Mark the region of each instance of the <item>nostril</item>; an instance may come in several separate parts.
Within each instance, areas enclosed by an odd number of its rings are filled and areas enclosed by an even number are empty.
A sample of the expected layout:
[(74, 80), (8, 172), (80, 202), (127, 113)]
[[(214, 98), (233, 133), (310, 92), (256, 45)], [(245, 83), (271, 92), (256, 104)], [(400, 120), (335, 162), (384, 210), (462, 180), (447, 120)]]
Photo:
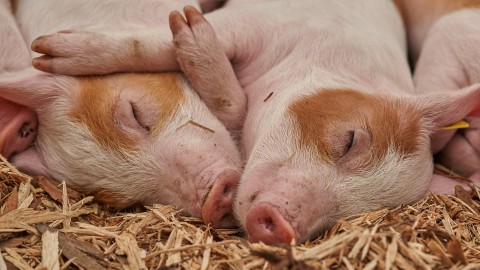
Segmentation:
[(275, 232), (275, 224), (272, 218), (270, 217), (265, 217), (263, 221), (259, 221), (259, 223), (263, 224), (265, 228), (266, 229), (273, 232), (274, 230)]
[(231, 197), (229, 196), (233, 195), (235, 188), (232, 186), (228, 184), (226, 185), (225, 186), (223, 192), (224, 197)]
[(25, 122), (26, 123), (23, 123), (18, 132), (18, 133), (21, 138), (25, 138), (29, 136), (33, 131), (30, 127), (29, 129), (29, 123)]

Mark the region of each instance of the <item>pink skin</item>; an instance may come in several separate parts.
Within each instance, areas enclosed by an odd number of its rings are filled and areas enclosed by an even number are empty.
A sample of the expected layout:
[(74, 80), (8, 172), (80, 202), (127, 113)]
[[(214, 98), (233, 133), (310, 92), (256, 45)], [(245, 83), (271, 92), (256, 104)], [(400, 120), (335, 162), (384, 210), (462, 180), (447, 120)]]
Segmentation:
[[(35, 60), (34, 65), (39, 69), (67, 74), (104, 73), (131, 67), (135, 70), (165, 70), (182, 68), (187, 69), (192, 62), (206, 60), (197, 58), (205, 44), (201, 37), (217, 37), (221, 48), (209, 40), (212, 50), (203, 57), (217, 59), (219, 50), (233, 63), (233, 70), (248, 99), (248, 109), (242, 135), (242, 145), (247, 161), (234, 204), (235, 213), (247, 231), (251, 241), (263, 241), (271, 244), (278, 243), (302, 242), (330, 226), (338, 217), (382, 207), (391, 207), (414, 201), (426, 194), (432, 175), (432, 165), (428, 134), (433, 131), (424, 129), (420, 152), (411, 157), (418, 159), (411, 163), (381, 167), (373, 172), (377, 178), (350, 170), (348, 165), (357, 162), (353, 156), (345, 163), (325, 164), (315, 159), (311, 149), (300, 148), (296, 126), (292, 126), (292, 118), (287, 118), (289, 101), (327, 87), (358, 87), (372, 94), (414, 89), (403, 48), (401, 19), (395, 17), (393, 6), (381, 6), (391, 4), (381, 0), (370, 8), (384, 8), (374, 12), (383, 21), (372, 21), (352, 11), (351, 6), (338, 1), (319, 2), (315, 1), (303, 1), (293, 6), (287, 1), (256, 1), (251, 8), (242, 7), (242, 1), (229, 1), (224, 8), (206, 16), (212, 27), (207, 27), (190, 6), (184, 9), (185, 22), (175, 13), (170, 16), (172, 31), (178, 38), (177, 44), (169, 44), (165, 29), (137, 32), (133, 35), (117, 35), (97, 36), (93, 33), (81, 32), (43, 36), (31, 44), (36, 51), (50, 55)], [(400, 102), (406, 102), (425, 109), (429, 128), (441, 127), (465, 115), (463, 110), (454, 110), (447, 104), (453, 104), (461, 109), (473, 107), (472, 97), (479, 97), (478, 86), (462, 91), (460, 95), (436, 95), (417, 97), (405, 96), (403, 100), (391, 99)], [(359, 49), (355, 40), (337, 40), (331, 29), (342, 16), (348, 17), (348, 21), (358, 20), (351, 34), (360, 33), (359, 22), (370, 31), (381, 29), (386, 31), (377, 34), (392, 43), (384, 47), (376, 41)], [(131, 58), (125, 44), (132, 36), (155, 48), (147, 58)], [(342, 127), (341, 122), (337, 129), (327, 136), (340, 144), (338, 149), (351, 149), (347, 145), (355, 146), (342, 138), (351, 126)], [(88, 59), (90, 50), (106, 53), (105, 61), (107, 68), (97, 69), (93, 68), (94, 59)], [(172, 55), (173, 48), (183, 51), (183, 44), (189, 45), (192, 59)], [(369, 153), (368, 144), (361, 144), (357, 154)], [(108, 51), (124, 52), (114, 59), (108, 56)], [(306, 26), (304, 13), (309, 13), (311, 22)], [(184, 73), (193, 78), (196, 74), (193, 69)], [(180, 32), (176, 32), (175, 23), (180, 24)], [(216, 34), (201, 33), (213, 29)], [(92, 45), (93, 38), (101, 38)], [(119, 69), (108, 70), (110, 65)], [(76, 48), (72, 51), (67, 49), (71, 46)], [(191, 31), (187, 31), (185, 21)], [(350, 54), (351, 50), (360, 52)]]
[(22, 106), (0, 98), (0, 154), (8, 159), (14, 154), (27, 148), (34, 140), (38, 123), (36, 114), (31, 110), (24, 106)]
[(210, 224), (215, 228), (228, 228), (236, 226), (236, 221), (233, 215), (232, 210), (233, 200), (240, 177), (240, 173), (235, 170), (226, 170), (214, 179), (214, 185), (209, 192), (207, 198), (202, 207), (201, 211), (203, 220), (206, 224)]
[(288, 243), (295, 239), (295, 232), (289, 222), (285, 220), (282, 214), (280, 214), (276, 207), (266, 203), (264, 204), (260, 203), (251, 208), (246, 218), (246, 229), (249, 233), (248, 240), (251, 242), (259, 242), (261, 241), (267, 244)]
[[(183, 72), (185, 73), (195, 90), (224, 125), (230, 130), (234, 132), (240, 132), (246, 112), (246, 97), (235, 75), (229, 59), (227, 58), (225, 50), (219, 42), (212, 28), (206, 21), (202, 14), (195, 9), (186, 7), (185, 14), (188, 19), (188, 23), (179, 12), (175, 11), (170, 14), (169, 18), (170, 26), (173, 36), (173, 41), (175, 45), (177, 58)], [(191, 59), (198, 59), (198, 61), (191, 61)]]

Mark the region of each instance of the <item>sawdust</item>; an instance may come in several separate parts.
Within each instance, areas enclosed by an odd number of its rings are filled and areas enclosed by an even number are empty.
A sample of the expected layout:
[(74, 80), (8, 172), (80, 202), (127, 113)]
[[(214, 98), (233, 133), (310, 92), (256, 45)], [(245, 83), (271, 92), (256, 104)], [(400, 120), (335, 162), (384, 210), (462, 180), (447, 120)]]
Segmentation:
[(0, 269), (185, 269), (480, 269), (480, 190), (477, 186), (471, 193), (457, 187), (456, 196), (430, 195), (413, 204), (361, 214), (339, 221), (334, 227), (319, 238), (301, 245), (269, 246), (262, 244), (250, 244), (243, 237), (242, 230), (213, 230), (198, 219), (181, 215), (180, 211), (171, 206), (161, 205), (116, 211), (94, 201), (92, 197), (83, 197), (63, 184), (57, 185), (41, 177), (34, 178), (21, 173), (0, 156)]

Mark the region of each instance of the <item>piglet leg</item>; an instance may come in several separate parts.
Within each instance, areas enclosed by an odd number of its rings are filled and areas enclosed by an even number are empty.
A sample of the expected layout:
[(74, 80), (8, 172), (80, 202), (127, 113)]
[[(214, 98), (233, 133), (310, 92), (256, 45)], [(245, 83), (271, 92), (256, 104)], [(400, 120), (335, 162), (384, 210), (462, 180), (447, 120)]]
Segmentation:
[(181, 68), (196, 91), (205, 102), (209, 108), (229, 130), (240, 130), (246, 110), (246, 97), (234, 73), (233, 68), (227, 56), (225, 49), (220, 43), (212, 27), (206, 20), (202, 14), (193, 7), (188, 6), (184, 8), (186, 21), (179, 12), (175, 11), (170, 14), (170, 26), (173, 36), (173, 41), (176, 48), (177, 61), (179, 62)]
[(50, 35), (40, 36), (31, 43), (31, 50), (45, 55), (33, 59), (32, 64), (35, 68), (42, 71), (67, 75), (101, 75), (126, 71), (178, 71), (179, 67), (175, 59), (174, 50), (169, 38), (170, 34), (166, 28), (164, 32), (157, 29), (149, 29), (133, 33), (129, 32), (103, 33), (90, 32), (86, 31), (66, 30)]

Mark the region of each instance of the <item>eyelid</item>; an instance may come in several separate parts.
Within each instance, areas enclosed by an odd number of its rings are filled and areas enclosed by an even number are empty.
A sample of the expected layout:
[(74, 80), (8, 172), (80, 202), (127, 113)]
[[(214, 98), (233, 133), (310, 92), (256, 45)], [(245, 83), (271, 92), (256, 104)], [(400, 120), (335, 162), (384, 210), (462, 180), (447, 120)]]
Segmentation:
[(145, 130), (150, 131), (150, 127), (147, 125), (146, 125), (143, 123), (142, 122), (139, 115), (139, 112), (137, 104), (133, 102), (130, 102), (131, 107), (133, 116), (140, 126), (145, 129)]
[(344, 155), (348, 153), (351, 150), (355, 143), (355, 131), (351, 130), (352, 131), (348, 131), (348, 135), (349, 137), (347, 143), (347, 145), (345, 147)]

